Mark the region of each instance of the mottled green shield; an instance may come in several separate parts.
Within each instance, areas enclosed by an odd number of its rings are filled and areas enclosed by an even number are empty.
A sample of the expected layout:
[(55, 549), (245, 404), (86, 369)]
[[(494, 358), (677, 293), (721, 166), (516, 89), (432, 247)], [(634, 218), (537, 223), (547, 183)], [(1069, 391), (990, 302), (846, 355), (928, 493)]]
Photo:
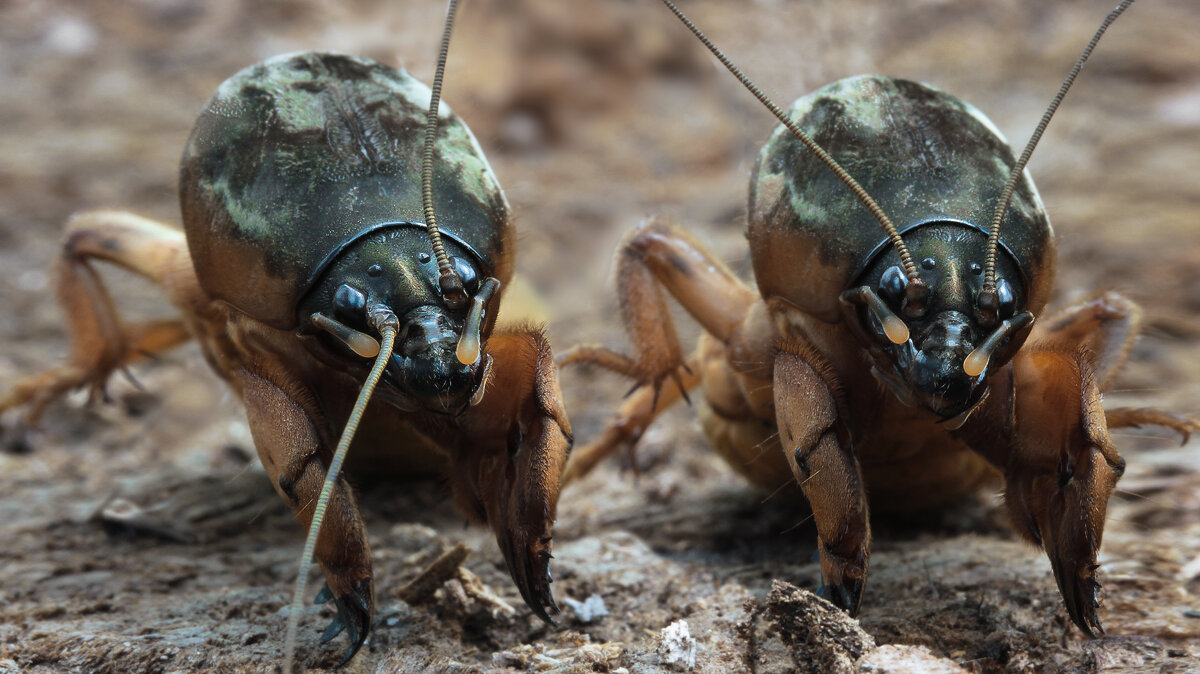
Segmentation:
[[(202, 111), (189, 140), (181, 165), (180, 197), (187, 240), (201, 286), (210, 295), (275, 328), (290, 329), (297, 325), (296, 307), (329, 254), (382, 222), (422, 222), (421, 175), (425, 121), (431, 90), (405, 72), (365, 59), (335, 53), (300, 53), (276, 57), (243, 70), (224, 82)], [(440, 228), (478, 254), (482, 272), (507, 283), (512, 273), (514, 235), (505, 196), (469, 128), (443, 104), (440, 108), (434, 178), (434, 202)], [(415, 256), (424, 251), (397, 251), (397, 256)]]

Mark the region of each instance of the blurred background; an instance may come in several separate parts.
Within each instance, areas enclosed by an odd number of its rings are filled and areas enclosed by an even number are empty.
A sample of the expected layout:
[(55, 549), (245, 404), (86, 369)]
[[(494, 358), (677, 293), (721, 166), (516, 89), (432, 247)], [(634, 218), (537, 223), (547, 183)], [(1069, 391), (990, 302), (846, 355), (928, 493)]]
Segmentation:
[[(240, 407), (190, 346), (133, 371), (145, 390), (114, 378), (114, 404), (84, 409), (78, 396), (50, 409), (41, 431), (25, 435), (5, 417), (0, 481), (0, 655), (25, 671), (161, 671), (227, 667), (272, 670), (302, 535), (261, 475)], [(546, 299), (556, 349), (590, 341), (625, 350), (611, 275), (611, 255), (621, 234), (649, 214), (675, 219), (751, 283), (744, 235), (747, 181), (758, 148), (774, 121), (660, 4), (646, 0), (465, 0), (452, 46), (443, 98), (471, 125), (513, 205), (521, 235), (517, 266)], [(813, 532), (796, 504), (779, 502), (746, 486), (712, 454), (684, 406), (666, 415), (641, 441), (636, 477), (616, 459), (563, 495), (558, 528), (555, 588), (560, 600), (600, 596), (609, 618), (566, 607), (558, 629), (528, 617), (486, 532), (464, 528), (437, 483), (371, 488), (363, 499), (376, 558), (378, 622), (370, 643), (347, 671), (559, 666), (654, 668), (657, 632), (675, 619), (687, 619), (700, 646), (700, 669), (782, 671), (790, 661), (768, 631), (750, 648), (734, 627), (776, 576), (814, 589)], [(440, 1), (166, 0), (99, 2), (8, 0), (0, 4), (0, 275), (0, 387), (64, 361), (69, 346), (48, 274), (67, 215), (90, 208), (121, 208), (178, 225), (177, 161), (197, 112), (222, 80), (246, 65), (282, 52), (328, 48), (373, 57), (431, 81), (445, 7)], [(1192, 0), (1165, 0), (1133, 6), (1102, 41), (1029, 164), (1059, 238), (1056, 307), (1115, 288), (1145, 308), (1145, 331), (1106, 406), (1148, 405), (1197, 414), (1200, 399), (1200, 7)], [(1122, 667), (1194, 666), (1200, 646), (1200, 463), (1195, 449), (1156, 431), (1117, 436), (1131, 466), (1114, 501), (1104, 552), (1108, 639), (1084, 643), (1068, 622), (1043, 555), (1013, 539), (988, 494), (966, 512), (880, 525), (861, 621), (878, 641), (921, 644), (976, 671), (1096, 671)], [(682, 6), (781, 106), (822, 84), (866, 71), (924, 81), (975, 104), (1020, 147), (1112, 0), (694, 1)], [(467, 567), (517, 610), (510, 613), (453, 596), (412, 608), (392, 592), (439, 551), (461, 540), (477, 548)], [(594, 438), (628, 386), (609, 374), (570, 371), (561, 376), (577, 439)], [(107, 274), (127, 316), (169, 313), (157, 290), (121, 274)], [(329, 615), (313, 608), (304, 653), (326, 667), (337, 660), (314, 640)], [(695, 326), (679, 315), (684, 340), (695, 339)]]

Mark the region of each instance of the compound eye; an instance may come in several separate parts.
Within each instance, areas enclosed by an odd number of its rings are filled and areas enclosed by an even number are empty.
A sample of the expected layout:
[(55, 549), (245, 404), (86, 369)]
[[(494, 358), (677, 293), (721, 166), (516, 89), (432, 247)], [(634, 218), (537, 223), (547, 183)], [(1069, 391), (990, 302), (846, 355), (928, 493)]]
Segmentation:
[(899, 266), (892, 266), (885, 271), (881, 277), (878, 289), (879, 296), (893, 308), (900, 308), (904, 299), (907, 285), (907, 278)]
[(997, 284), (998, 311), (1000, 320), (1006, 319), (1012, 316), (1015, 312), (1015, 297), (1011, 285), (1004, 279), (1000, 279)]
[(456, 272), (460, 278), (464, 288), (469, 295), (474, 295), (477, 291), (479, 287), (479, 282), (478, 275), (474, 267), (465, 259), (461, 257), (455, 256), (450, 259)]
[(333, 300), (336, 317), (361, 323), (365, 316), (366, 298), (361, 291), (347, 284), (342, 284), (336, 289)]

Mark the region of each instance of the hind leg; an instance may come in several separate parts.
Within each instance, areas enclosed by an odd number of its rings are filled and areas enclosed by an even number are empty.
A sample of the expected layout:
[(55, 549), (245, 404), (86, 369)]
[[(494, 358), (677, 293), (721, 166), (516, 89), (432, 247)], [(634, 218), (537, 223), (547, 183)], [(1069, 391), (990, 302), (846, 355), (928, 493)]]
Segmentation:
[(184, 319), (176, 319), (123, 323), (107, 290), (91, 262), (98, 259), (133, 272), (164, 288), (174, 303), (190, 316), (190, 300), (200, 294), (182, 232), (157, 222), (124, 212), (98, 211), (78, 214), (68, 222), (66, 239), (54, 269), (58, 301), (63, 310), (72, 341), (72, 352), (67, 364), (20, 381), (0, 399), (0, 411), (28, 404), (25, 422), (36, 425), (46, 406), (68, 391), (86, 385), (94, 396), (105, 396), (105, 384), (112, 373), (140, 359), (157, 355), (192, 338)]
[[(746, 319), (750, 307), (760, 301), (757, 295), (734, 277), (732, 273), (680, 227), (660, 220), (651, 220), (638, 225), (624, 237), (617, 254), (617, 280), (622, 319), (637, 352), (631, 357), (600, 347), (576, 347), (559, 356), (559, 366), (585, 364), (608, 369), (636, 380), (639, 386), (598, 440), (574, 452), (563, 481), (580, 478), (605, 456), (632, 444), (660, 411), (680, 399), (699, 382), (696, 359), (685, 361), (663, 289), (667, 291), (707, 332), (723, 343), (731, 340)], [(663, 384), (672, 378), (674, 387)]]

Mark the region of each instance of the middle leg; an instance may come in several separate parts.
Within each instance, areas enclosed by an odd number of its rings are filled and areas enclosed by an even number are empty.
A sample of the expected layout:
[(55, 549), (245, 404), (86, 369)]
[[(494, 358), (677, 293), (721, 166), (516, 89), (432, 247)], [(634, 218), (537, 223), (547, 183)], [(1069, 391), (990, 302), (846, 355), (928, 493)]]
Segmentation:
[[(1084, 350), (1100, 391), (1109, 390), (1118, 372), (1127, 360), (1140, 330), (1141, 310), (1134, 302), (1115, 292), (1108, 292), (1091, 300), (1067, 308), (1052, 316), (1036, 329), (1031, 340), (1042, 348), (1064, 352)], [(1192, 431), (1200, 428), (1200, 422), (1185, 416), (1152, 408), (1131, 408), (1127, 407), (1105, 410), (1108, 428), (1154, 425), (1169, 428), (1179, 433), (1185, 443)]]

